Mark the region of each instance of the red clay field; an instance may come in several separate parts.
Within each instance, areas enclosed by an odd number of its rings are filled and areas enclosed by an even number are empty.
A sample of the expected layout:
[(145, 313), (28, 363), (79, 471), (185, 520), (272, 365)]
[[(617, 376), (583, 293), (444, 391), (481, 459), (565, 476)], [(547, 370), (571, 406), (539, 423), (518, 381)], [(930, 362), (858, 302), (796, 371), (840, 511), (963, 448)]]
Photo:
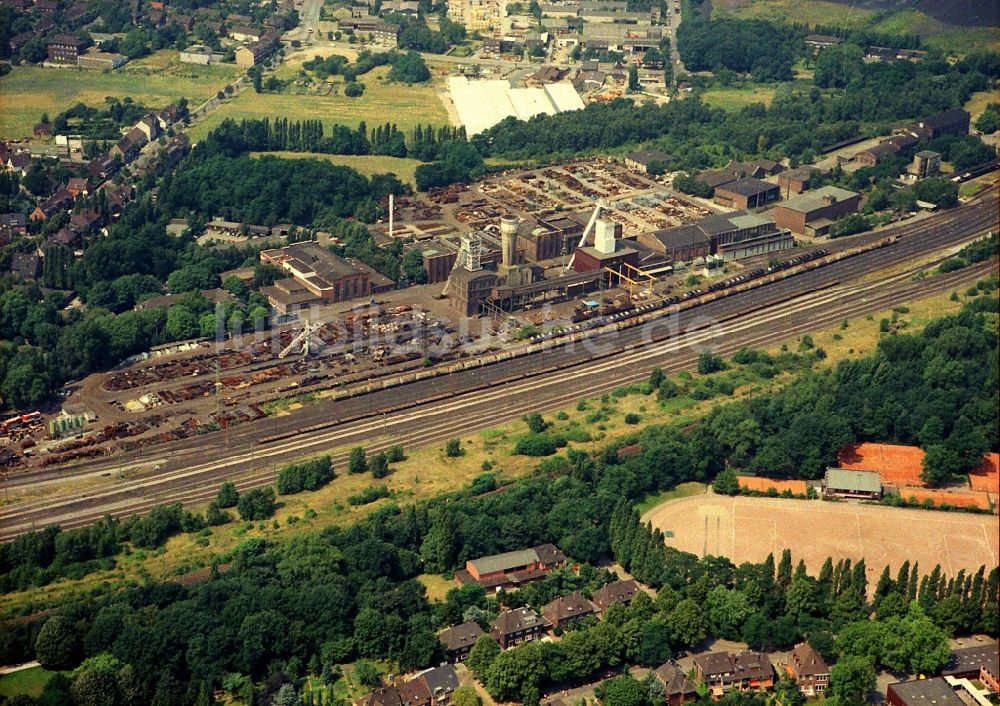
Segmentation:
[(791, 549), (794, 562), (804, 558), (809, 571), (818, 572), (827, 556), (866, 560), (870, 582), (875, 582), (886, 563), (895, 569), (905, 560), (918, 561), (922, 571), (928, 572), (939, 562), (944, 571), (953, 576), (962, 568), (972, 572), (985, 563), (988, 570), (997, 565), (1000, 554), (1000, 516), (895, 508), (863, 504), (706, 494), (669, 501), (649, 511), (643, 518), (666, 533), (673, 532), (666, 540), (668, 545), (701, 556), (709, 554), (727, 556), (737, 564), (747, 561), (762, 561), (772, 551), (778, 559), (785, 548)]

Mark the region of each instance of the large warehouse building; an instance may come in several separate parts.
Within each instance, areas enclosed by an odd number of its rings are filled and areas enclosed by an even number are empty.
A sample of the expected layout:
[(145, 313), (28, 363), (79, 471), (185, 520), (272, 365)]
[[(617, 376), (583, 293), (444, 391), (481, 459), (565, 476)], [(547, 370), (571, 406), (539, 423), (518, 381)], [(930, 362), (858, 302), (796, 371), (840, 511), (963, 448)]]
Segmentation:
[(795, 233), (815, 236), (826, 235), (835, 221), (844, 216), (857, 212), (860, 202), (860, 194), (832, 186), (825, 186), (792, 198), (776, 206), (773, 212), (775, 224), (780, 228), (785, 228)]
[(478, 134), (509, 117), (525, 120), (540, 114), (553, 114), (582, 109), (585, 105), (573, 85), (568, 82), (547, 84), (539, 88), (512, 88), (507, 80), (470, 80), (464, 76), (449, 77), (449, 93), (468, 136)]

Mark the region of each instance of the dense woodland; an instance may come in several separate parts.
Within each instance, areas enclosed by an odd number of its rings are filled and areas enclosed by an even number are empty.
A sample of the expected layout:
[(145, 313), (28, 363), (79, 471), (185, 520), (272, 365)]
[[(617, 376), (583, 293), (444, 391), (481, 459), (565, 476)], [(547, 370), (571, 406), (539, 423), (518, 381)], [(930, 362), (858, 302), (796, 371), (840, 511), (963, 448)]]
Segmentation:
[[(584, 623), (557, 644), (527, 645), (502, 653), (485, 637), (469, 662), (494, 697), (536, 703), (544, 688), (593, 678), (623, 664), (654, 664), (710, 635), (745, 640), (765, 650), (807, 639), (843, 674), (833, 692), (844, 705), (862, 704), (877, 665), (901, 672), (931, 672), (947, 659), (946, 636), (981, 631), (997, 635), (997, 569), (945, 577), (939, 567), (887, 567), (874, 589), (875, 601), (869, 604), (864, 560), (829, 562), (814, 576), (789, 554), (738, 567), (722, 557), (699, 558), (665, 547), (662, 535), (641, 524), (631, 502), (688, 480), (710, 481), (727, 467), (782, 467), (807, 477), (834, 460), (837, 446), (861, 439), (923, 443), (970, 455), (997, 447), (996, 411), (998, 300), (981, 296), (956, 315), (933, 321), (922, 333), (886, 335), (873, 356), (798, 376), (782, 388), (749, 401), (721, 403), (697, 426), (651, 426), (593, 456), (574, 449), (542, 461), (534, 475), (502, 486), (487, 472), (468, 489), (413, 506), (384, 505), (363, 522), (295, 536), (278, 545), (252, 538), (218, 561), (232, 565), (193, 585), (152, 582), (62, 605), (55, 616), (12, 623), (0, 642), (0, 661), (16, 662), (37, 657), (48, 667), (77, 669), (70, 677), (53, 680), (38, 704), (91, 704), (98, 684), (118, 704), (201, 705), (213, 686), (227, 685), (247, 703), (270, 704), (283, 684), (297, 689), (304, 674), (331, 674), (334, 665), (359, 659), (391, 659), (403, 670), (434, 664), (439, 658), (435, 629), (467, 619), (489, 621), (501, 604), (537, 606), (571, 590), (593, 591), (612, 577), (588, 566), (612, 556), (639, 579), (658, 590), (657, 598), (610, 611), (600, 624)], [(38, 532), (0, 547), (0, 575), (22, 582), (44, 582), (52, 570), (72, 575), (75, 560), (110, 562), (123, 545), (154, 546), (174, 531), (198, 531), (207, 520), (167, 505), (145, 520), (106, 521), (86, 530)], [(479, 588), (453, 589), (444, 603), (430, 603), (416, 575), (456, 570), (469, 558), (552, 541), (583, 567), (579, 575), (563, 570), (520, 592), (487, 599)], [(213, 507), (237, 505), (242, 517), (260, 519), (273, 512), (274, 494), (255, 490), (248, 502), (226, 487)], [(283, 473), (282, 488), (289, 493), (329, 481), (332, 471), (324, 458)], [(735, 361), (705, 360), (703, 367), (756, 366), (762, 374), (775, 361), (746, 350)], [(677, 382), (656, 374), (645, 391), (669, 400)], [(618, 456), (622, 444), (637, 444), (641, 453)]]

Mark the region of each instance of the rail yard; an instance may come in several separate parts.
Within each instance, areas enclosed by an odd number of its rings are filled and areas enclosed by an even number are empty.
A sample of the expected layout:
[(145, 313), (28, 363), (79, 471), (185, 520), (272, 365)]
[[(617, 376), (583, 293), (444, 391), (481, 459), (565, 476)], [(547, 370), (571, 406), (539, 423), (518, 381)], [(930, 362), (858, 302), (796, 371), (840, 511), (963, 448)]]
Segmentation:
[[(45, 489), (46, 499), (25, 499), (6, 508), (1, 537), (9, 538), (39, 525), (38, 511), (45, 507), (45, 522), (69, 527), (86, 524), (105, 514), (125, 516), (174, 499), (193, 504), (209, 500), (221, 480), (232, 477), (242, 489), (270, 482), (277, 463), (307, 454), (361, 443), (373, 451), (393, 443), (423, 445), (520, 416), (527, 411), (545, 411), (644, 377), (654, 365), (673, 372), (691, 367), (704, 346), (725, 354), (745, 345), (762, 347), (840, 320), (883, 309), (909, 297), (951, 290), (990, 271), (991, 263), (925, 279), (915, 279), (916, 264), (992, 230), (998, 220), (994, 189), (982, 197), (957, 209), (841, 243), (793, 253), (799, 264), (781, 273), (760, 272), (756, 278), (732, 277), (728, 288), (687, 294), (658, 306), (649, 304), (589, 322), (587, 327), (545, 333), (518, 344), (521, 350), (490, 358), (490, 351), (406, 373), (398, 369), (354, 385), (342, 379), (311, 401), (277, 414), (248, 414), (237, 423), (186, 435), (151, 434), (147, 443), (129, 443), (110, 435), (92, 456), (11, 473), (7, 479), (8, 491), (17, 495), (19, 488)], [(239, 386), (267, 368), (302, 363), (302, 358), (256, 361), (249, 365), (237, 355), (226, 354), (229, 367), (220, 371), (202, 359), (198, 372), (207, 380), (240, 378), (230, 394), (240, 394)], [(155, 373), (147, 363), (141, 376), (114, 371), (106, 379), (132, 399), (142, 399), (147, 375), (164, 375), (171, 365), (164, 361)], [(173, 390), (192, 384), (181, 375)], [(347, 453), (338, 453), (333, 462), (343, 464)], [(153, 413), (172, 405), (161, 401)], [(282, 343), (294, 334), (283, 332)]]

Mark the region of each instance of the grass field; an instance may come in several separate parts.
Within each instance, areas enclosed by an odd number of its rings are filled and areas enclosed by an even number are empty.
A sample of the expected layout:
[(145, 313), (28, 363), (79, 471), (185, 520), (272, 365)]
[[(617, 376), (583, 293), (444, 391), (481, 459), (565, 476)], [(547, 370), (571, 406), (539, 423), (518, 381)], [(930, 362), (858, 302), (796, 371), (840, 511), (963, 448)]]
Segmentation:
[(712, 5), (714, 17), (760, 18), (776, 22), (782, 22), (860, 27), (868, 24), (875, 13), (870, 10), (847, 6), (839, 3), (825, 0), (715, 0)]
[(973, 123), (981, 115), (990, 103), (1000, 103), (1000, 95), (995, 91), (988, 90), (974, 93), (963, 107), (970, 113)]
[(176, 52), (160, 52), (153, 56), (113, 72), (89, 71), (71, 68), (47, 68), (35, 66), (15, 66), (8, 75), (0, 78), (0, 138), (8, 139), (30, 136), (34, 125), (45, 112), (51, 117), (79, 102), (94, 105), (102, 104), (106, 96), (129, 97), (152, 108), (162, 108), (182, 96), (195, 105), (208, 98), (241, 74), (241, 70), (235, 67), (189, 65), (176, 62)]
[(713, 5), (713, 17), (757, 18), (777, 22), (857, 28), (870, 26), (878, 31), (894, 34), (919, 34), (928, 46), (959, 54), (963, 54), (973, 49), (991, 46), (995, 48), (1000, 46), (1000, 29), (986, 27), (953, 25), (911, 7), (882, 15), (874, 9), (856, 7), (854, 2), (836, 2), (829, 0), (714, 0)]
[(707, 491), (707, 484), (696, 482), (686, 482), (681, 484), (670, 490), (650, 495), (640, 502), (636, 506), (640, 513), (645, 513), (655, 507), (668, 501), (703, 494)]
[(705, 90), (701, 95), (704, 102), (709, 105), (731, 111), (737, 111), (749, 105), (757, 103), (762, 103), (769, 106), (776, 92), (776, 87), (770, 86), (756, 86), (752, 87), (745, 87), (713, 88)]
[[(410, 86), (386, 82), (385, 77), (389, 67), (379, 67), (360, 78), (366, 87), (365, 95), (355, 98), (346, 97), (340, 92), (328, 96), (257, 93), (249, 90), (218, 107), (203, 121), (191, 129), (189, 133), (194, 141), (200, 139), (225, 119), (285, 117), (293, 120), (310, 119), (321, 119), (326, 127), (340, 123), (355, 128), (361, 120), (371, 126), (392, 121), (402, 130), (408, 132), (418, 124), (444, 125), (448, 123), (447, 114), (433, 87), (429, 85)], [(343, 85), (337, 81), (337, 89)]]
[(382, 156), (368, 156), (336, 155), (290, 152), (254, 152), (252, 156), (259, 156), (270, 154), (284, 158), (298, 158), (303, 159), (314, 158), (353, 168), (362, 174), (369, 177), (375, 174), (394, 172), (401, 181), (414, 185), (415, 168), (420, 164), (419, 160)]
[(1000, 547), (1000, 519), (995, 515), (979, 515), (893, 508), (875, 505), (801, 500), (720, 496), (712, 494), (686, 498), (665, 503), (645, 514), (643, 518), (665, 532), (673, 531), (667, 545), (699, 555), (726, 556), (736, 563), (763, 561), (770, 552), (778, 556), (785, 547), (792, 549), (793, 561), (803, 558), (809, 571), (818, 571), (827, 557), (858, 559), (865, 558), (870, 581), (878, 577), (884, 566), (898, 567), (905, 559), (929, 567), (940, 563), (943, 571), (952, 576), (962, 569), (973, 573), (980, 565), (996, 566)]
[(915, 9), (907, 9), (895, 13), (873, 25), (873, 29), (882, 32), (901, 34), (919, 34), (927, 46), (938, 48), (948, 53), (964, 54), (974, 49), (988, 47), (996, 49), (1000, 46), (1000, 29), (985, 27), (960, 27), (947, 24)]
[(34, 667), (4, 675), (0, 675), (0, 696), (12, 698), (17, 695), (24, 694), (34, 697), (40, 694), (45, 684), (54, 673), (41, 667)]

